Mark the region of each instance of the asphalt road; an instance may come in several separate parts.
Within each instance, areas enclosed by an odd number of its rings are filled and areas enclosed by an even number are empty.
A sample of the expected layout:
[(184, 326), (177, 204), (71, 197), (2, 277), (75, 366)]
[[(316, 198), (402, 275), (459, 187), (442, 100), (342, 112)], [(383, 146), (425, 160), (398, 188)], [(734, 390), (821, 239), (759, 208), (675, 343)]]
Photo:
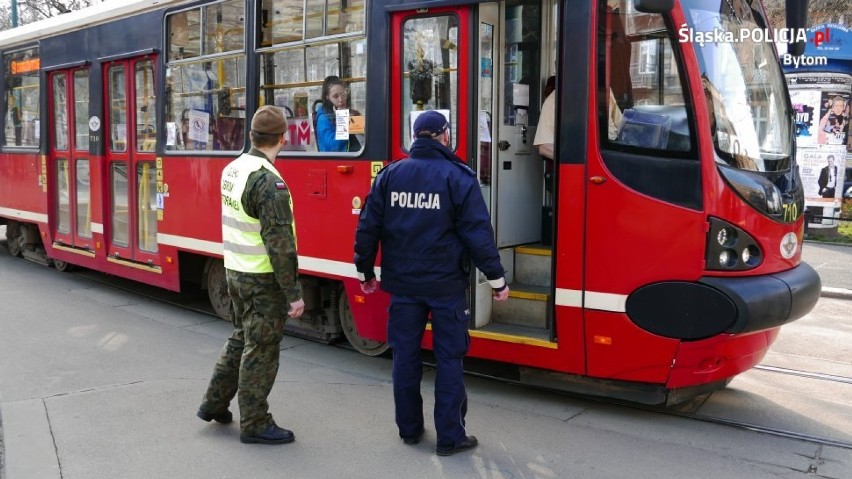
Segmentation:
[[(579, 478), (813, 478), (850, 479), (852, 450), (600, 403), (479, 378), (467, 378), (470, 406), (468, 430), (479, 437), (481, 446), (472, 452), (442, 459), (434, 454), (434, 431), (430, 426), (420, 446), (403, 446), (394, 429), (389, 360), (287, 337), (282, 345), (282, 364), (269, 403), (276, 420), (296, 433), (297, 442), (287, 446), (241, 445), (237, 427), (204, 423), (193, 415), (230, 326), (223, 321), (149, 300), (141, 296), (0, 254), (0, 414), (4, 438), (6, 479), (195, 478), (221, 477), (292, 478)], [(698, 412), (730, 415), (750, 423), (765, 422), (785, 429), (849, 439), (850, 386), (815, 380), (808, 382), (757, 370), (745, 374), (704, 404)], [(781, 333), (772, 365), (802, 369), (801, 357), (810, 357), (808, 370), (850, 376), (848, 343), (837, 334), (851, 331), (849, 301), (831, 300), (813, 322), (803, 319)], [(433, 403), (434, 370), (426, 368), (423, 391), (427, 412)]]
[(819, 273), (823, 287), (842, 288), (852, 291), (852, 245), (844, 245), (828, 244), (806, 241), (803, 246), (802, 258)]

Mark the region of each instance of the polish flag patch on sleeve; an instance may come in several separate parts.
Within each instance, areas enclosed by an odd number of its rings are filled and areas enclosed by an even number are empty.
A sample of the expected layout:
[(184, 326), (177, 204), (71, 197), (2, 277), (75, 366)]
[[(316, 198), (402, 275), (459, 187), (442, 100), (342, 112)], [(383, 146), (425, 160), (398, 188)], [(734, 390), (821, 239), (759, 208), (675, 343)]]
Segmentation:
[(275, 184), (277, 190), (281, 190), (286, 189), (286, 186), (284, 182), (276, 182), (276, 186)]

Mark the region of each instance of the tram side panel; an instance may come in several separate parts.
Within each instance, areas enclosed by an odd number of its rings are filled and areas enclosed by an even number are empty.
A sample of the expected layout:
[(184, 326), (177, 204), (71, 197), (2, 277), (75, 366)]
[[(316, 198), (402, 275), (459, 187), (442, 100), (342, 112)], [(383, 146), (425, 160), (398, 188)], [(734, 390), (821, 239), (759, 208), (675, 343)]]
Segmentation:
[(42, 157), (37, 151), (27, 152), (7, 151), (0, 153), (0, 210), (0, 216), (8, 221), (14, 221), (28, 223), (46, 224), (48, 212), (46, 202), (46, 183), (45, 172), (46, 166), (42, 162)]

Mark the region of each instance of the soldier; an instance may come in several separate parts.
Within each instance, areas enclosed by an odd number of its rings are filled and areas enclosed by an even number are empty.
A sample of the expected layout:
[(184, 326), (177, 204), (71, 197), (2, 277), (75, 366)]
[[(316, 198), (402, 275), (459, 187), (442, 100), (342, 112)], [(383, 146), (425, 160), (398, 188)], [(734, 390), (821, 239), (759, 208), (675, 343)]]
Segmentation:
[(475, 173), (450, 151), (450, 124), (440, 112), (428, 111), (418, 116), (414, 124), (414, 137), (410, 158), (390, 164), (378, 174), (360, 217), (356, 233), (355, 262), (363, 292), (370, 295), (377, 287), (374, 265), (380, 241), (382, 252), (382, 269), (381, 288), (391, 294), (388, 329), (388, 339), (393, 351), (392, 376), (398, 431), (405, 444), (418, 444), (424, 431), (423, 407), (420, 386), (422, 375), (420, 347), (429, 314), (431, 318), (436, 367), (434, 418), (437, 435), (437, 455), (445, 456), (472, 449), (478, 445), (476, 437), (467, 435), (465, 428), (467, 400), (463, 378), (463, 357), (468, 352), (470, 310), (467, 302), (471, 260), (487, 277), (497, 301), (506, 301), (509, 293), (489, 217)]
[(287, 122), (281, 110), (273, 106), (264, 106), (257, 110), (251, 122), (251, 150), (227, 165), (221, 176), (222, 220), (224, 258), (234, 331), (224, 347), (197, 415), (201, 419), (226, 424), (232, 422), (232, 415), (228, 408), (231, 400), (239, 392), (238, 401), (240, 412), (240, 440), (244, 443), (285, 444), (295, 441), (291, 431), (278, 427), (269, 413), (267, 399), (277, 374), (279, 363), (279, 344), (283, 338), (286, 317), (296, 318), (302, 315), (304, 307), (298, 273), (296, 232), (289, 189), (272, 163), (286, 142)]

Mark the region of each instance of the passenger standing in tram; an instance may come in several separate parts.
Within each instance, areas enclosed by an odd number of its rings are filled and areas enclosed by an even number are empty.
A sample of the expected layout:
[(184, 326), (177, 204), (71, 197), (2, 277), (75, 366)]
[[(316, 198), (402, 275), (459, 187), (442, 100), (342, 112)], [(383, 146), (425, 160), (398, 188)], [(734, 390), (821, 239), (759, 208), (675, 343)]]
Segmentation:
[(391, 294), (387, 340), (393, 349), (393, 381), (396, 425), (405, 444), (418, 444), (424, 432), (423, 406), (420, 385), (422, 377), (421, 342), (430, 313), (436, 362), (434, 420), (437, 433), (437, 455), (446, 456), (477, 447), (478, 439), (467, 434), (465, 427), (467, 400), (463, 378), (463, 358), (468, 351), (470, 310), (468, 305), (469, 267), (470, 259), (484, 273), (493, 290), (493, 298), (498, 301), (507, 300), (509, 291), (496, 245), (488, 211), (480, 191), (476, 174), (449, 150), (451, 134), (449, 122), (440, 112), (428, 111), (417, 116), (413, 129), (415, 139), (410, 150), (410, 158), (392, 163), (379, 172), (360, 216), (355, 243), (355, 262), (364, 294), (373, 293), (378, 286), (374, 266), (380, 242), (382, 251), (382, 269), (381, 288)]
[[(348, 139), (342, 140), (336, 139), (337, 110), (348, 110), (348, 90), (345, 82), (336, 76), (329, 76), (324, 81), (321, 95), (322, 103), (317, 105), (315, 112), (315, 126), (318, 150), (326, 152), (352, 152), (361, 150), (360, 143), (355, 135), (349, 135)], [(349, 115), (359, 115), (358, 110), (352, 110)]]
[(277, 426), (268, 410), (267, 398), (273, 386), (279, 366), (279, 344), (283, 338), (286, 319), (300, 317), (304, 310), (301, 285), (298, 277), (297, 244), (291, 197), (288, 187), (272, 163), (286, 142), (287, 120), (279, 107), (265, 106), (257, 110), (251, 122), (251, 150), (227, 165), (221, 178), (223, 244), (228, 290), (231, 301), (231, 318), (235, 328), (222, 351), (197, 416), (208, 422), (212, 420), (225, 424), (233, 421), (228, 406), (237, 393), (240, 413), (240, 440), (244, 443), (283, 444), (295, 441), (292, 432)]
[(555, 77), (550, 77), (554, 79), (554, 87), (546, 96), (540, 112), (539, 121), (534, 139), (533, 145), (538, 149), (540, 156), (545, 160), (545, 188), (547, 192), (552, 194), (553, 188), (554, 153), (555, 125)]
[(536, 132), (533, 143), (544, 161), (544, 180), (545, 198), (542, 210), (541, 244), (546, 245), (552, 245), (553, 239), (553, 222), (554, 166), (555, 117), (555, 101), (556, 97), (555, 86), (555, 76), (551, 76), (545, 86), (545, 99), (542, 105)]

